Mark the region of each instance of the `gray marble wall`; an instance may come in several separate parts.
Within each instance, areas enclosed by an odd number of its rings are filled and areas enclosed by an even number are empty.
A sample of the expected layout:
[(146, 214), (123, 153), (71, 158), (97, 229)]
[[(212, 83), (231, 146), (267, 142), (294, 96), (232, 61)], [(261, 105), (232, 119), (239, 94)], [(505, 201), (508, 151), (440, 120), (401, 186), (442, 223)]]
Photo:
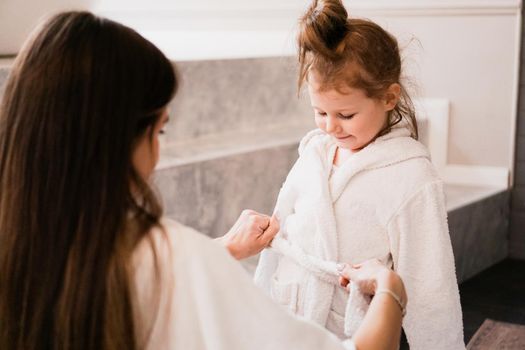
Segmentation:
[(298, 97), (296, 86), (296, 67), (295, 60), (291, 58), (279, 57), (275, 58), (244, 59), (188, 62), (177, 62), (176, 66), (180, 74), (182, 85), (172, 104), (170, 112), (173, 117), (168, 135), (168, 143), (180, 143), (191, 142), (197, 138), (204, 138), (213, 135), (255, 131), (260, 132), (291, 124), (303, 123), (307, 120), (313, 121), (313, 113), (308, 100), (304, 94)]
[(507, 257), (508, 253), (508, 241), (507, 237), (509, 225), (509, 203), (510, 191), (506, 191), (449, 212), (448, 219), (451, 239), (455, 258), (457, 275), (460, 282), (464, 281)]
[(212, 237), (222, 236), (231, 227), (243, 209), (250, 209), (271, 215), (279, 189), (292, 165), (298, 157), (297, 144), (283, 146), (234, 155), (165, 169), (157, 171), (155, 177), (155, 184), (161, 193), (166, 209), (166, 215), (194, 228)]
[(511, 258), (525, 259), (525, 29), (525, 21), (522, 25), (522, 39), (521, 64), (519, 92), (518, 114), (516, 139), (515, 172), (515, 176), (514, 187), (512, 192), (511, 209), (511, 215), (509, 235), (510, 241), (509, 249)]
[[(181, 154), (180, 148), (199, 149), (195, 144), (218, 143), (209, 146), (221, 147), (220, 138), (229, 138), (233, 142), (246, 142), (246, 135), (262, 135), (296, 125), (313, 123), (312, 110), (305, 96), (298, 97), (296, 86), (296, 64), (291, 57), (185, 62), (176, 62), (182, 84), (170, 108), (171, 117), (166, 143)], [(242, 210), (247, 208), (270, 214), (280, 187), (297, 156), (297, 143), (287, 141), (284, 145), (273, 147), (254, 147), (255, 151), (248, 152), (238, 151), (232, 155), (216, 157), (158, 170), (154, 178), (165, 204), (166, 214), (213, 237), (224, 234), (232, 225)]]
[(0, 101), (1, 99), (4, 91), (7, 78), (9, 72), (8, 68), (4, 67), (0, 67)]

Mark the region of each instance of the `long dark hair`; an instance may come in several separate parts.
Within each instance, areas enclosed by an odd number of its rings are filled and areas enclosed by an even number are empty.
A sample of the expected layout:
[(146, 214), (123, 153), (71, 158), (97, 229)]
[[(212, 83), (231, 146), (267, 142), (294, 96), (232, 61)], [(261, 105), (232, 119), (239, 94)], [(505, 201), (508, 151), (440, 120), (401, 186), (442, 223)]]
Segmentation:
[(346, 86), (362, 89), (368, 97), (379, 99), (383, 98), (390, 85), (396, 83), (400, 85), (401, 91), (399, 101), (393, 110), (389, 112), (387, 124), (377, 136), (385, 135), (394, 126), (404, 120), (409, 125), (413, 139), (418, 139), (418, 128), (413, 103), (406, 89), (401, 81), (401, 61), (400, 52), (396, 38), (374, 22), (364, 19), (349, 18), (346, 10), (341, 0), (314, 0), (301, 19), (297, 41), (299, 52), (299, 74), (298, 85), (299, 89), (307, 79), (310, 72), (317, 73), (321, 83), (321, 89), (329, 89), (333, 88), (340, 90)]
[(130, 28), (86, 12), (69, 12), (59, 14), (48, 20), (26, 44), (18, 56), (10, 73), (0, 110), (0, 349), (134, 349), (140, 347), (135, 338), (131, 296), (130, 257), (133, 249), (152, 227), (159, 225), (162, 209), (152, 190), (132, 166), (132, 155), (136, 144), (156, 122), (176, 91), (177, 81), (173, 66), (157, 48)]

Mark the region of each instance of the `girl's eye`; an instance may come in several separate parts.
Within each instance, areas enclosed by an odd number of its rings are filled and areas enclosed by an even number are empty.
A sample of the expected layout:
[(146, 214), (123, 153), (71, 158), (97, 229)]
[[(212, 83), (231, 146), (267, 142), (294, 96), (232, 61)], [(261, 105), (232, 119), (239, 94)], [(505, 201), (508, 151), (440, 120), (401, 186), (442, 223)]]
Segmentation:
[(339, 116), (342, 120), (343, 119), (347, 120), (353, 118), (355, 116), (355, 112), (354, 114), (348, 115), (341, 115)]
[(315, 112), (320, 116), (326, 116), (326, 113), (322, 112)]

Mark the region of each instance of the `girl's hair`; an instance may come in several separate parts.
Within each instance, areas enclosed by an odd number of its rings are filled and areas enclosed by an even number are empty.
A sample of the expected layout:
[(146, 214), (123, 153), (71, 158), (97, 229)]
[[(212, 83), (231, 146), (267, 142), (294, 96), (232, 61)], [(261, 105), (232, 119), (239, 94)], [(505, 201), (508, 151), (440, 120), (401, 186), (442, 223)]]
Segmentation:
[(140, 347), (135, 338), (132, 304), (131, 255), (138, 242), (147, 235), (151, 228), (159, 225), (162, 209), (153, 192), (132, 165), (132, 154), (139, 140), (152, 135), (151, 130), (176, 91), (177, 81), (173, 66), (157, 48), (130, 28), (85, 12), (70, 12), (55, 15), (29, 40), (16, 59), (8, 80), (0, 111), (0, 349), (134, 349)]
[(336, 89), (340, 91), (346, 86), (364, 90), (367, 96), (371, 98), (384, 98), (387, 90), (391, 84), (398, 83), (401, 87), (401, 95), (396, 107), (389, 113), (386, 127), (380, 132), (378, 136), (388, 133), (393, 126), (406, 119), (411, 130), (413, 138), (418, 139), (418, 131), (413, 104), (406, 90), (401, 83), (401, 60), (397, 40), (378, 25), (368, 20), (349, 18), (346, 10), (340, 0), (315, 0), (300, 20), (300, 25), (298, 37), (299, 57), (299, 78), (298, 85), (299, 89), (308, 78), (309, 72), (314, 72), (320, 81), (321, 89)]

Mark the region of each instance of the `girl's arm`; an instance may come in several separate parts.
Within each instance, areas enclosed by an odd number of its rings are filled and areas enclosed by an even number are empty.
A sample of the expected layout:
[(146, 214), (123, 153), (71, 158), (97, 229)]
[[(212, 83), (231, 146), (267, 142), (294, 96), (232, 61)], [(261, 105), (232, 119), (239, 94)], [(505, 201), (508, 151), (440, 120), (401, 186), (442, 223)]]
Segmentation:
[(414, 193), (397, 211), (388, 224), (388, 232), (395, 269), (403, 280), (410, 300), (403, 326), (411, 349), (456, 350), (464, 348), (462, 316), (452, 248), (448, 228), (444, 196), (441, 182), (434, 182), (425, 185)]

